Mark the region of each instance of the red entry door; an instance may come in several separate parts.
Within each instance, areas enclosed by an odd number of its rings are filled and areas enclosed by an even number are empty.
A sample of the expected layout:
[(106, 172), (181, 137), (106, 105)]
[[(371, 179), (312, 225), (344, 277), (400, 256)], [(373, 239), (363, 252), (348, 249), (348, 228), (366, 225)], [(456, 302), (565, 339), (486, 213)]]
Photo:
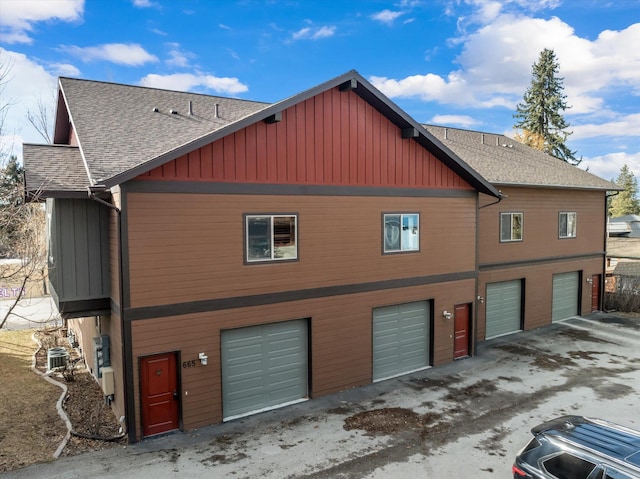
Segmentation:
[(177, 381), (177, 353), (166, 353), (142, 358), (140, 366), (143, 433), (145, 437), (170, 431), (178, 428), (179, 415)]
[(455, 359), (469, 356), (469, 350), (470, 338), (469, 333), (471, 329), (470, 326), (470, 305), (467, 304), (454, 305), (454, 357)]
[(592, 284), (591, 299), (592, 297), (591, 312), (600, 310), (600, 281), (601, 275), (592, 275)]

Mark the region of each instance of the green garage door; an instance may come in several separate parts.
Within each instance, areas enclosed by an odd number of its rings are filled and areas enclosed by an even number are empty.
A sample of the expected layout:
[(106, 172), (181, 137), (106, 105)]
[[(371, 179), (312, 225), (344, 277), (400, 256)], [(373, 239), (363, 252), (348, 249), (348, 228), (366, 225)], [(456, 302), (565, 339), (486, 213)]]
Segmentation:
[(569, 272), (553, 275), (553, 288), (552, 311), (552, 321), (559, 321), (578, 314), (579, 272)]
[(515, 332), (520, 331), (522, 327), (522, 280), (520, 280), (492, 283), (487, 284), (486, 301), (486, 329), (485, 338), (487, 339)]
[(429, 302), (422, 301), (373, 309), (373, 381), (379, 381), (429, 367), (430, 346), (430, 323)]
[(221, 335), (223, 418), (227, 420), (296, 402), (306, 399), (308, 395), (308, 333), (306, 320), (295, 320), (223, 331)]

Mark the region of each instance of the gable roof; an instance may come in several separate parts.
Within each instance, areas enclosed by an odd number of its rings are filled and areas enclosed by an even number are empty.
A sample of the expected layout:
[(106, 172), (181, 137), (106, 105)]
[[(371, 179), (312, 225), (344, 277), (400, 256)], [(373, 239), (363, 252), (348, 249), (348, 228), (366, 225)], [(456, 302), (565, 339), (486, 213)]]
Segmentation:
[[(108, 188), (130, 180), (141, 174), (257, 122), (266, 120), (292, 106), (330, 89), (338, 87), (344, 90), (352, 90), (401, 129), (406, 130), (410, 136), (480, 192), (499, 198), (501, 194), (485, 179), (355, 71), (351, 71), (280, 102), (271, 104), (173, 91), (66, 78), (60, 78), (60, 92), (54, 140), (58, 142), (69, 142), (71, 126), (89, 177), (86, 187), (99, 185)], [(31, 159), (25, 150), (25, 168), (37, 167), (40, 163)]]
[(424, 125), (426, 129), (494, 185), (508, 185), (600, 190), (615, 191), (622, 189), (617, 185), (545, 153), (525, 145), (504, 135), (430, 125)]
[(23, 153), (25, 160), (25, 186), (28, 196), (33, 200), (37, 200), (41, 193), (47, 197), (58, 198), (86, 197), (86, 190), (89, 179), (78, 147), (63, 145), (47, 145), (23, 144)]
[(219, 129), (267, 106), (265, 103), (143, 87), (68, 78), (60, 78), (60, 93), (64, 103), (64, 110), (68, 115), (68, 122), (57, 120), (54, 138), (56, 142), (66, 142), (68, 137), (68, 124), (72, 125), (81, 153), (94, 184), (108, 182), (112, 178), (211, 132)]

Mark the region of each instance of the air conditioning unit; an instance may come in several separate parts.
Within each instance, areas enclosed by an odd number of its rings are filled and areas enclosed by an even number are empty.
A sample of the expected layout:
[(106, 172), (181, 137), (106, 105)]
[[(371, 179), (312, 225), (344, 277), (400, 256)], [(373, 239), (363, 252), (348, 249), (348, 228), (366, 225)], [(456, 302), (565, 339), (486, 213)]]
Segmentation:
[(110, 396), (114, 395), (114, 372), (112, 367), (102, 367), (102, 379), (101, 377), (102, 384), (102, 388), (105, 396)]
[(47, 359), (47, 369), (52, 370), (56, 368), (64, 367), (68, 364), (69, 354), (67, 350), (63, 347), (48, 348)]

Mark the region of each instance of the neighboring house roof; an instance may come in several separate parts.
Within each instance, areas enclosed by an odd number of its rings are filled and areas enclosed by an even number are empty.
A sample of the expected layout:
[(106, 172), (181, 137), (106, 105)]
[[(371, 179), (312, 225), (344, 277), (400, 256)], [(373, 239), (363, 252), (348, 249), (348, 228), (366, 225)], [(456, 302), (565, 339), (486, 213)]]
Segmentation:
[(637, 278), (637, 279), (640, 284), (640, 261), (626, 260), (628, 261), (619, 261), (616, 266), (614, 270), (613, 274), (617, 276), (633, 277)]
[(628, 214), (630, 215), (625, 215), (609, 219), (610, 222), (640, 222), (640, 215), (636, 215)]
[[(88, 171), (90, 180), (85, 187), (101, 185), (108, 188), (132, 179), (141, 174), (257, 122), (265, 120), (296, 104), (335, 87), (352, 90), (429, 151), (480, 192), (500, 198), (500, 192), (481, 175), (429, 133), (417, 122), (386, 97), (355, 71), (351, 71), (292, 97), (270, 105), (264, 103), (156, 89), (66, 78), (61, 78), (54, 142), (69, 142), (71, 126), (81, 154)], [(40, 163), (24, 154), (25, 169), (29, 171)]]
[[(640, 238), (640, 215), (634, 215), (630, 214), (614, 218), (610, 218), (607, 225), (609, 232), (615, 231), (617, 227), (618, 228), (624, 228), (624, 231), (631, 237)], [(640, 254), (640, 250), (638, 253)]]
[(621, 190), (619, 186), (545, 153), (527, 146), (504, 135), (430, 125), (424, 125), (426, 129), (494, 185), (508, 185), (606, 190), (608, 191)]
[(78, 147), (63, 145), (45, 145), (23, 144), (23, 156), (30, 158), (29, 168), (25, 170), (25, 177), (26, 189), (32, 199), (37, 199), (40, 194), (46, 192), (46, 197), (79, 197), (78, 191), (83, 196), (87, 195), (86, 190), (88, 183), (88, 176)]

